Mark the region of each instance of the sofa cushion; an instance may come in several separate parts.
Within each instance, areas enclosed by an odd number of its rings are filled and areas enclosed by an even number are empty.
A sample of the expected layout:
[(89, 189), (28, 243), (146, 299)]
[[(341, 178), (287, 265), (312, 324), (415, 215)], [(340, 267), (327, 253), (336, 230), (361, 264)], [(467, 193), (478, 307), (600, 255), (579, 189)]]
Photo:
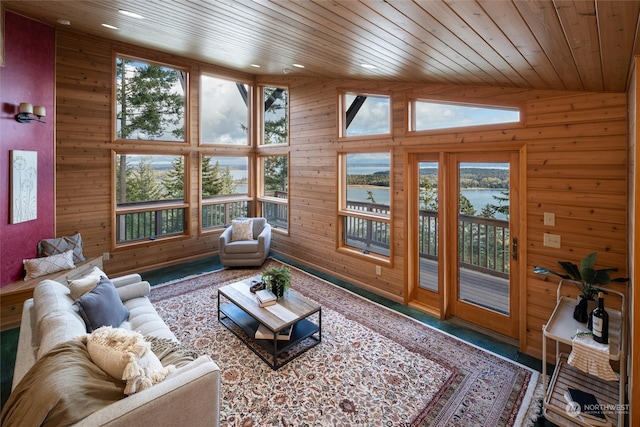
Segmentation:
[(73, 280), (68, 280), (68, 286), (70, 290), (71, 296), (74, 300), (76, 300), (93, 289), (98, 283), (101, 277), (109, 277), (98, 267), (94, 267), (88, 274), (80, 278)]
[(121, 327), (127, 329), (139, 332), (146, 336), (154, 336), (160, 338), (165, 338), (177, 342), (177, 339), (146, 297), (128, 299), (124, 303), (130, 314), (128, 319), (120, 325)]
[(47, 274), (74, 268), (73, 255), (72, 251), (67, 251), (62, 253), (50, 256), (40, 258), (28, 259), (23, 260), (23, 265), (26, 272), (24, 280), (27, 280), (43, 276)]
[(151, 345), (140, 333), (128, 331), (124, 329), (107, 326), (96, 329), (92, 334), (84, 336), (81, 340), (87, 344), (87, 349), (92, 361), (98, 366), (114, 378), (121, 379), (127, 382), (124, 393), (128, 395), (144, 390), (161, 381), (176, 368), (172, 364), (164, 368), (159, 359), (151, 350)]
[(232, 241), (240, 241), (253, 240), (253, 223), (252, 219), (247, 219), (241, 220), (237, 219), (232, 221)]
[(62, 312), (75, 312), (73, 305), (73, 301), (70, 295), (69, 288), (57, 281), (46, 279), (37, 284), (34, 290), (33, 298), (36, 317), (36, 324), (39, 325), (42, 320), (53, 313)]
[(117, 327), (129, 316), (129, 312), (123, 304), (113, 284), (109, 279), (102, 277), (97, 285), (88, 293), (79, 298), (76, 303), (80, 313), (86, 324), (86, 331), (90, 333), (103, 326), (110, 326)]
[(38, 328), (39, 332), (40, 340), (39, 346), (37, 354), (37, 359), (41, 358), (54, 348), (60, 344), (74, 339), (75, 337), (86, 334), (86, 325), (77, 312), (73, 310), (67, 310), (65, 311), (57, 311), (50, 314), (41, 321)]
[(83, 242), (80, 233), (77, 233), (71, 236), (65, 236), (58, 238), (41, 240), (38, 244), (38, 257), (44, 257), (59, 254), (71, 250), (73, 254), (73, 259), (74, 263), (79, 263), (85, 261), (86, 259), (83, 254)]
[(116, 288), (117, 291), (120, 298), (123, 303), (131, 299), (142, 297), (148, 297), (150, 294), (150, 286), (149, 282), (145, 281), (134, 283), (119, 287)]

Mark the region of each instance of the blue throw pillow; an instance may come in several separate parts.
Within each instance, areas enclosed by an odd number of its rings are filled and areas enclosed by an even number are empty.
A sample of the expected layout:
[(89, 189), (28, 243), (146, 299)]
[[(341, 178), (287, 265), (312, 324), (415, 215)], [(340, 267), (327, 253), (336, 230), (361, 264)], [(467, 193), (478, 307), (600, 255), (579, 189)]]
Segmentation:
[(111, 326), (115, 328), (119, 327), (122, 322), (127, 319), (130, 313), (122, 302), (113, 283), (105, 277), (102, 277), (93, 290), (79, 298), (75, 303), (78, 307), (81, 316), (85, 322), (88, 334), (103, 326)]

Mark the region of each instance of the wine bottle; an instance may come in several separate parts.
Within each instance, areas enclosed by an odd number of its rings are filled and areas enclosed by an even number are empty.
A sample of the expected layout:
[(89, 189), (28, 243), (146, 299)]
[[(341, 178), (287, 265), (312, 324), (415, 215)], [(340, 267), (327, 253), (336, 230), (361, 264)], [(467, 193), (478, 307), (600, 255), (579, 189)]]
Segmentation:
[(609, 344), (608, 343), (609, 315), (604, 308), (604, 301), (603, 294), (599, 292), (598, 299), (598, 306), (592, 313), (592, 325), (593, 339), (597, 342), (605, 344)]

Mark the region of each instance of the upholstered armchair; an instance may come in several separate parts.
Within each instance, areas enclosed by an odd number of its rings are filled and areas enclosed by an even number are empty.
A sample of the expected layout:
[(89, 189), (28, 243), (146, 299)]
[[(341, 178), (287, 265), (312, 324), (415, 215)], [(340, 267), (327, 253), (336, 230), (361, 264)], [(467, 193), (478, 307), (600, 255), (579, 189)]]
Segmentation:
[(269, 254), (271, 237), (271, 227), (265, 218), (238, 218), (220, 235), (219, 242), (219, 254), (222, 265), (226, 267), (247, 266), (261, 266)]

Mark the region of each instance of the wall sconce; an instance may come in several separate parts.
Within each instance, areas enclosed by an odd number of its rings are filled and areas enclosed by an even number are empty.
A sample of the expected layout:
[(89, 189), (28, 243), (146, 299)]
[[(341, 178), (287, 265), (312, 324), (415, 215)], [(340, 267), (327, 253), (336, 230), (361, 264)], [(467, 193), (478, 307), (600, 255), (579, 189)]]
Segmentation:
[(34, 106), (30, 103), (22, 102), (19, 106), (19, 114), (15, 115), (16, 120), (21, 123), (29, 123), (34, 120), (43, 123), (47, 123), (40, 118), (47, 116), (46, 115), (46, 111), (44, 106)]

